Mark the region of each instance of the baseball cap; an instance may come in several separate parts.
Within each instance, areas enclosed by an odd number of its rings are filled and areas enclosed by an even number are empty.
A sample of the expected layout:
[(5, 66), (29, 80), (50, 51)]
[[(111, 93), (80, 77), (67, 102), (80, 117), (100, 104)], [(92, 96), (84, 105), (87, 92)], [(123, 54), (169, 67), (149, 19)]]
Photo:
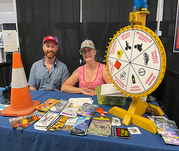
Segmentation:
[(81, 52), (83, 48), (88, 47), (94, 49), (95, 49), (95, 47), (94, 43), (90, 40), (84, 40), (82, 44), (81, 45), (81, 49), (78, 51)]
[(44, 44), (46, 41), (52, 41), (56, 43), (57, 46), (58, 44), (58, 43), (56, 39), (52, 36), (46, 36), (43, 41)]

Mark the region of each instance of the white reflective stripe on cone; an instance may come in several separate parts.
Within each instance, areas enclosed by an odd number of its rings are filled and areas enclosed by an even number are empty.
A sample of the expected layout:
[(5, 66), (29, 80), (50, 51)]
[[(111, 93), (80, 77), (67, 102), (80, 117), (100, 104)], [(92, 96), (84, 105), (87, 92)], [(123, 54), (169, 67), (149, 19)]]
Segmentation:
[(15, 88), (22, 88), (28, 86), (24, 70), (24, 68), (12, 68), (12, 86), (10, 87)]

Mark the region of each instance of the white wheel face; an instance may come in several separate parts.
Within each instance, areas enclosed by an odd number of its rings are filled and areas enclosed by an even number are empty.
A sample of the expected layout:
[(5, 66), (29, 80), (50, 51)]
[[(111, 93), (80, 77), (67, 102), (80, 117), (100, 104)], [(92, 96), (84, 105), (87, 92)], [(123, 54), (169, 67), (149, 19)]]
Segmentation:
[(117, 35), (115, 39), (112, 42), (109, 49), (108, 50), (107, 61), (108, 65), (108, 69), (111, 77), (116, 86), (123, 91), (129, 94), (134, 94), (134, 95), (146, 93), (148, 91), (154, 86), (160, 76), (162, 60), (161, 62), (161, 54), (158, 46), (156, 42), (151, 35), (144, 31), (139, 29), (129, 29)]

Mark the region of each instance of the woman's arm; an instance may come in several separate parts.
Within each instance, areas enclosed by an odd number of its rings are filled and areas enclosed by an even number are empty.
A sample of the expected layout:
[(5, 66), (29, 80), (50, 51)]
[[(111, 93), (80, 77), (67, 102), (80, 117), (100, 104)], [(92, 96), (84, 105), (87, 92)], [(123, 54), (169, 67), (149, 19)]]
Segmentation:
[(70, 77), (66, 80), (62, 86), (61, 90), (62, 92), (73, 93), (82, 93), (82, 90), (81, 89), (74, 86), (78, 81), (78, 70), (75, 70)]
[(85, 95), (88, 95), (93, 96), (97, 94), (92, 90), (87, 88), (79, 88), (74, 86), (78, 81), (78, 69), (76, 69), (72, 74), (64, 83), (62, 86), (61, 90), (62, 92), (71, 93), (81, 93)]

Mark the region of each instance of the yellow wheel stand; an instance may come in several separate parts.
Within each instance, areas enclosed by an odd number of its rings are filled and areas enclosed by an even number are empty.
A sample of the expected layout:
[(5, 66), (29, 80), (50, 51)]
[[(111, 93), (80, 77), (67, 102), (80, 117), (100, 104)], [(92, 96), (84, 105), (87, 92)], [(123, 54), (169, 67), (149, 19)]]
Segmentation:
[[(123, 119), (122, 123), (128, 126), (132, 123), (142, 128), (155, 134), (157, 133), (157, 129), (154, 123), (150, 120), (139, 115), (145, 114), (143, 113), (147, 112), (145, 111), (150, 112), (150, 108), (148, 104), (146, 102), (142, 102), (140, 97), (136, 98), (133, 98), (129, 108), (128, 111), (125, 110), (118, 107), (114, 107), (112, 108), (108, 111), (109, 113), (114, 115), (118, 117)], [(155, 115), (162, 115), (164, 114), (161, 109), (157, 106), (150, 104), (153, 110)]]
[[(141, 101), (141, 97), (145, 97), (151, 93), (159, 86), (162, 81), (165, 74), (166, 66), (166, 57), (164, 48), (162, 43), (156, 34), (151, 30), (145, 27), (146, 16), (150, 13), (147, 11), (140, 11), (138, 12), (131, 12), (129, 18), (130, 25), (122, 29), (116, 33), (109, 44), (107, 54), (105, 59), (108, 69), (107, 68), (110, 78), (116, 87), (116, 88), (120, 90), (124, 95), (132, 97), (132, 101), (128, 110), (127, 111), (116, 106), (110, 109), (108, 112), (118, 117), (123, 119), (122, 123), (128, 126), (132, 123), (142, 128), (155, 134), (157, 133), (157, 129), (154, 123), (150, 120), (141, 116), (143, 114), (146, 112), (150, 113), (152, 108), (155, 115), (162, 115), (164, 114), (161, 109), (157, 106), (150, 104)], [(131, 52), (135, 50), (135, 53)], [(130, 81), (132, 77), (132, 82)]]

